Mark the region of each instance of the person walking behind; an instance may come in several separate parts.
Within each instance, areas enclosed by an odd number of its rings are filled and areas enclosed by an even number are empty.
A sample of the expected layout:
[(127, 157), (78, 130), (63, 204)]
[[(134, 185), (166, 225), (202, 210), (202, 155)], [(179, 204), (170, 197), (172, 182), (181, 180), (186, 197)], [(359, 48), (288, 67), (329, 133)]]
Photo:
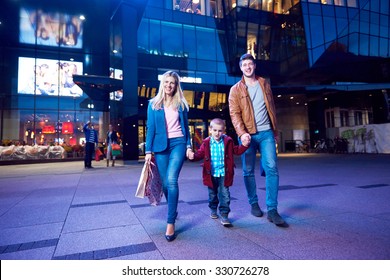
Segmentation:
[(91, 164), (94, 151), (97, 146), (98, 142), (97, 132), (93, 129), (93, 125), (89, 120), (84, 126), (83, 128), (85, 135), (86, 142), (85, 147), (85, 152), (84, 167), (88, 169), (93, 168)]
[(112, 160), (112, 166), (115, 166), (115, 162), (116, 156), (112, 155), (112, 144), (118, 144), (118, 138), (117, 133), (114, 129), (113, 131), (113, 127), (110, 123), (109, 126), (109, 130), (108, 130), (106, 139), (107, 151), (106, 157), (107, 163), (107, 167), (109, 166), (109, 162), (111, 158)]
[(230, 210), (230, 194), (229, 187), (233, 184), (234, 170), (234, 155), (240, 155), (248, 149), (250, 142), (248, 138), (243, 139), (243, 145), (235, 146), (232, 138), (224, 134), (226, 129), (226, 125), (224, 120), (216, 118), (210, 122), (209, 131), (211, 136), (204, 139), (198, 151), (194, 153), (190, 151), (189, 156), (190, 160), (198, 161), (204, 158), (203, 169), (203, 184), (208, 187), (209, 199), (209, 207), (211, 211), (210, 217), (213, 219), (218, 219), (217, 209), (219, 204), (219, 210), (221, 217), (221, 225), (228, 227), (232, 225), (228, 217)]
[(267, 216), (268, 220), (278, 226), (285, 225), (285, 222), (279, 214), (277, 210), (278, 202), (279, 176), (277, 164), (276, 141), (278, 131), (277, 128), (276, 111), (270, 84), (266, 79), (255, 75), (256, 64), (254, 57), (250, 54), (245, 54), (240, 57), (239, 65), (243, 75), (241, 80), (231, 87), (229, 97), (229, 107), (231, 119), (236, 132), (241, 142), (245, 139), (251, 139), (251, 143), (249, 149), (241, 156), (244, 180), (252, 215), (259, 217), (263, 216), (263, 212), (259, 206), (257, 192), (255, 177), (255, 168), (256, 154), (259, 149), (261, 156), (261, 168), (265, 173), (266, 198)]
[(177, 215), (177, 211), (179, 192), (178, 180), (180, 172), (186, 156), (191, 150), (190, 134), (188, 124), (188, 113), (189, 107), (181, 88), (179, 75), (173, 71), (168, 71), (162, 75), (162, 77), (157, 95), (149, 101), (147, 113), (147, 130), (145, 150), (145, 161), (150, 162), (154, 153), (159, 174), (163, 183), (163, 192), (168, 204), (167, 226), (165, 235), (166, 241), (172, 241), (176, 238), (175, 229), (175, 222)]

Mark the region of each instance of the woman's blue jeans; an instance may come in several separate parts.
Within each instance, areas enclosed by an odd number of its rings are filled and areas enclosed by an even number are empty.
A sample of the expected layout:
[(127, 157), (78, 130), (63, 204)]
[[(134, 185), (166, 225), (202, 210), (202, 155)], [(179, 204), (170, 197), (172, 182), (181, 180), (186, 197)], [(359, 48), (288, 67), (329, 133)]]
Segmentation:
[(176, 138), (172, 138), (168, 139), (168, 145), (167, 149), (162, 152), (156, 152), (155, 157), (158, 170), (163, 183), (163, 191), (168, 204), (168, 214), (167, 223), (174, 224), (177, 216), (177, 210), (179, 193), (178, 182), (178, 178), (185, 159), (186, 147), (186, 142), (184, 137), (180, 137)]
[(260, 172), (263, 170), (265, 174), (266, 200), (267, 210), (277, 209), (278, 203), (279, 176), (277, 164), (276, 146), (273, 132), (271, 129), (266, 131), (261, 131), (251, 135), (251, 141), (250, 146), (245, 153), (241, 155), (244, 180), (247, 192), (249, 204), (258, 203), (258, 198), (256, 190), (255, 170), (256, 154), (259, 149), (261, 155), (260, 160)]

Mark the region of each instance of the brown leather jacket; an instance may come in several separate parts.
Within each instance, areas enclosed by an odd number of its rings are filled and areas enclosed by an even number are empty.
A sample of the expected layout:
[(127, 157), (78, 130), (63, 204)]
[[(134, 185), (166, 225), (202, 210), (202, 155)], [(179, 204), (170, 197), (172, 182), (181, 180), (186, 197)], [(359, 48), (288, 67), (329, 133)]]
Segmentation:
[[(245, 133), (253, 134), (257, 132), (254, 115), (254, 111), (252, 103), (245, 83), (244, 76), (241, 80), (231, 87), (229, 97), (229, 107), (231, 119), (236, 132), (239, 137)], [(256, 76), (256, 78), (259, 82), (263, 92), (264, 96), (265, 103), (271, 123), (271, 126), (276, 138), (278, 135), (275, 104), (274, 103), (272, 91), (269, 82), (265, 79), (261, 77)]]

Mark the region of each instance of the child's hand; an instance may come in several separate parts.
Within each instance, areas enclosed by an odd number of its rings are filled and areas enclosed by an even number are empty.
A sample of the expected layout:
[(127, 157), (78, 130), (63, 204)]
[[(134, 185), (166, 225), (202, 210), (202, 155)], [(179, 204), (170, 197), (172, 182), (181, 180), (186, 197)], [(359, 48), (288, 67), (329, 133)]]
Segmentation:
[(193, 160), (194, 158), (194, 153), (195, 152), (191, 151), (188, 153), (188, 156), (189, 160)]
[(242, 145), (246, 147), (248, 147), (250, 145), (250, 141), (251, 141), (250, 137), (244, 137), (242, 140)]

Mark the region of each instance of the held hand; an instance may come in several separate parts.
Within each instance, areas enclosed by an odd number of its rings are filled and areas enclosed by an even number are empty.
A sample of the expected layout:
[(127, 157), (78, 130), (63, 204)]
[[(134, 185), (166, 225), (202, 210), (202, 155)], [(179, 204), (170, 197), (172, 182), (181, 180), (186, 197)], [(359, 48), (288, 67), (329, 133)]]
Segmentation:
[(146, 162), (150, 163), (152, 158), (152, 154), (150, 153), (149, 153), (145, 155), (145, 162)]
[(192, 149), (188, 148), (187, 147), (186, 153), (186, 157), (190, 159), (190, 154), (192, 153), (193, 155)]
[(250, 144), (250, 138), (246, 137), (245, 137), (242, 142), (242, 145), (246, 147), (248, 147)]
[(243, 144), (246, 142), (244, 141), (248, 141), (250, 144), (251, 137), (249, 133), (243, 133), (245, 134), (241, 135), (240, 139)]
[(195, 152), (191, 151), (188, 153), (188, 158), (189, 160), (193, 160), (194, 158), (194, 153)]

